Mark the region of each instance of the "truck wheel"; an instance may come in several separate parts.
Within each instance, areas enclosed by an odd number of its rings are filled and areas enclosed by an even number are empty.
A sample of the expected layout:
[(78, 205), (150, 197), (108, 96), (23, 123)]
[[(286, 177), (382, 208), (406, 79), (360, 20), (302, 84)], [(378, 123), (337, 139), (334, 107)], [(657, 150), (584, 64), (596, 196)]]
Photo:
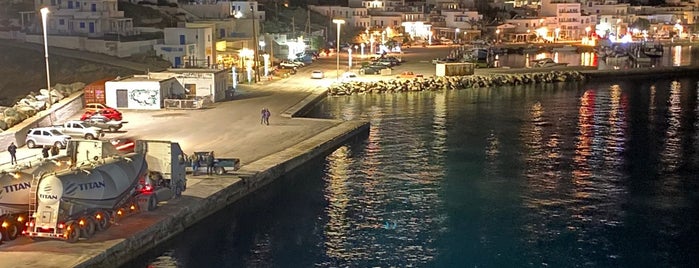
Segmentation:
[(67, 242), (72, 243), (76, 243), (79, 239), (79, 235), (80, 231), (79, 227), (77, 223), (73, 222), (67, 227), (66, 232), (63, 237), (65, 237)]
[(218, 175), (222, 175), (226, 173), (226, 171), (224, 167), (216, 167), (215, 169), (215, 173)]
[(102, 231), (107, 229), (111, 226), (110, 218), (109, 214), (103, 211), (98, 211), (94, 216), (95, 221), (97, 230)]
[(92, 217), (84, 217), (79, 220), (80, 232), (80, 237), (87, 238), (89, 238), (93, 236), (96, 230), (95, 222), (92, 219)]
[(35, 148), (35, 144), (36, 145), (34, 141), (30, 140), (28, 141), (27, 142), (27, 148)]
[(96, 139), (95, 138), (92, 134), (88, 133), (89, 134), (85, 134), (85, 139), (90, 140)]
[(157, 199), (155, 195), (156, 194), (153, 194), (149, 196), (148, 201), (147, 207), (147, 211), (154, 211), (157, 207)]
[(9, 221), (7, 227), (6, 226), (2, 232), (2, 239), (0, 239), (1, 242), (1, 240), (10, 241), (14, 240), (18, 237), (19, 233), (19, 227), (18, 227), (16, 222)]

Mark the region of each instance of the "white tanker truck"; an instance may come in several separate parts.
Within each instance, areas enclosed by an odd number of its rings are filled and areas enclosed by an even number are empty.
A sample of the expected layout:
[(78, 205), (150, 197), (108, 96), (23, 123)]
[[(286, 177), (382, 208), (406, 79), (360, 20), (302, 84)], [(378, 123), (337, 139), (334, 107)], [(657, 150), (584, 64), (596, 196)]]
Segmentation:
[(64, 157), (57, 157), (59, 158), (43, 159), (38, 161), (25, 163), (25, 165), (9, 171), (4, 171), (0, 173), (0, 240), (8, 241), (16, 239), (24, 228), (25, 223), (28, 219), (28, 207), (31, 197), (31, 184), (34, 176), (52, 172), (69, 167), (68, 159)]
[[(31, 205), (29, 210), (33, 212), (25, 234), (32, 238), (51, 238), (74, 242), (82, 238), (90, 238), (96, 231), (106, 229), (122, 216), (140, 210), (150, 211), (156, 208), (159, 201), (163, 201), (179, 195), (186, 187), (184, 160), (183, 153), (177, 143), (166, 141), (137, 141), (135, 153), (105, 157), (94, 156), (94, 160), (81, 163), (72, 168), (40, 177), (37, 184), (33, 185), (36, 195), (36, 206)], [(81, 150), (77, 150), (75, 154), (80, 155)], [(82, 157), (90, 158), (83, 152)]]

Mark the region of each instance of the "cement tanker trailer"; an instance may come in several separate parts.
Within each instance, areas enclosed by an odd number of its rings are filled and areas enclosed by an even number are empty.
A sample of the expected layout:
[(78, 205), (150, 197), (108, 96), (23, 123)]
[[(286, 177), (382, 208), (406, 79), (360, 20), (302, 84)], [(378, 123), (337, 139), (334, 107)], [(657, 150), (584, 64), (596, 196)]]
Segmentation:
[(29, 205), (31, 198), (31, 186), (34, 175), (45, 174), (70, 167), (67, 159), (62, 159), (56, 158), (50, 160), (46, 159), (30, 163), (12, 170), (0, 172), (0, 241), (7, 241), (16, 239), (24, 228), (26, 222), (29, 218), (28, 215)]
[(105, 230), (120, 218), (134, 212), (155, 210), (159, 201), (169, 200), (183, 191), (186, 184), (186, 177), (178, 175), (180, 169), (184, 175), (183, 162), (179, 160), (182, 154), (178, 144), (173, 142), (154, 141), (140, 142), (135, 153), (99, 158), (75, 168), (45, 175), (40, 178), (36, 186), (36, 206), (28, 225), (26, 235), (32, 238), (51, 238), (74, 242), (81, 238), (89, 238), (97, 231)]

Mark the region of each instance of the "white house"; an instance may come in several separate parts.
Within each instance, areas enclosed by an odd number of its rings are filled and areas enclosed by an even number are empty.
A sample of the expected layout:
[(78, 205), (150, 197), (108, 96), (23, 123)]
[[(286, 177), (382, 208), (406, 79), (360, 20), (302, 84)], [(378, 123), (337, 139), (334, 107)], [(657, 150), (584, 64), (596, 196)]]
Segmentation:
[(266, 17), (265, 12), (258, 9), (258, 2), (254, 1), (226, 1), (220, 0), (218, 1), (191, 1), (190, 4), (182, 4), (181, 8), (189, 12), (202, 19), (214, 19), (237, 18), (244, 18), (251, 19), (253, 16), (253, 12), (256, 20), (265, 21)]
[(105, 94), (106, 104), (109, 106), (122, 109), (148, 109), (152, 110), (161, 109), (163, 106), (164, 99), (169, 98), (185, 97), (185, 89), (175, 77), (161, 79), (153, 78), (146, 75), (123, 78), (119, 78), (105, 83)]
[[(43, 7), (48, 7), (50, 11), (47, 17), (47, 27), (50, 34), (72, 35), (94, 37), (100, 37), (106, 34), (118, 34), (123, 36), (136, 35), (140, 32), (134, 30), (132, 19), (124, 17), (124, 12), (117, 9), (117, 4), (118, 0), (65, 0), (61, 1), (35, 0), (35, 7), (37, 10)], [(37, 16), (36, 21), (41, 26), (41, 16)]]
[(159, 44), (154, 46), (155, 53), (171, 62), (175, 68), (200, 67), (209, 67), (214, 63), (215, 57), (214, 41), (212, 35), (213, 29), (210, 27), (200, 27), (196, 28), (164, 28), (164, 44)]
[(225, 99), (225, 93), (227, 86), (227, 79), (230, 74), (229, 70), (211, 69), (185, 69), (173, 68), (163, 72), (150, 72), (148, 77), (155, 79), (162, 79), (175, 78), (185, 88), (187, 97), (208, 98), (213, 102), (221, 101)]

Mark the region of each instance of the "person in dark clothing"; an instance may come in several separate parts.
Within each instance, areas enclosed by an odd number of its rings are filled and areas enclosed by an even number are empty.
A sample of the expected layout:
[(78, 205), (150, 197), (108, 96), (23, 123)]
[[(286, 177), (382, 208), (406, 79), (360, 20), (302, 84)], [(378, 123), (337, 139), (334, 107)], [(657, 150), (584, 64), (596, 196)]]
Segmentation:
[(51, 156), (55, 156), (59, 154), (60, 150), (59, 152), (60, 148), (58, 146), (54, 145), (51, 148), (50, 153), (51, 151)]
[(266, 108), (263, 108), (261, 111), (261, 120), (260, 124), (264, 124), (265, 122), (266, 112)]
[(207, 168), (207, 175), (210, 175), (214, 173), (214, 153), (212, 150), (207, 156), (206, 160)]
[(42, 154), (43, 158), (47, 158), (49, 157), (49, 153), (50, 147), (48, 146), (43, 146), (42, 150)]
[(263, 113), (264, 113), (263, 118), (265, 124), (268, 125), (269, 125), (269, 119), (271, 115), (271, 113), (268, 108), (264, 108)]
[(17, 165), (17, 161), (16, 154), (17, 146), (16, 146), (13, 141), (8, 147), (7, 150), (10, 153), (11, 157), (11, 164), (15, 165), (16, 163)]

